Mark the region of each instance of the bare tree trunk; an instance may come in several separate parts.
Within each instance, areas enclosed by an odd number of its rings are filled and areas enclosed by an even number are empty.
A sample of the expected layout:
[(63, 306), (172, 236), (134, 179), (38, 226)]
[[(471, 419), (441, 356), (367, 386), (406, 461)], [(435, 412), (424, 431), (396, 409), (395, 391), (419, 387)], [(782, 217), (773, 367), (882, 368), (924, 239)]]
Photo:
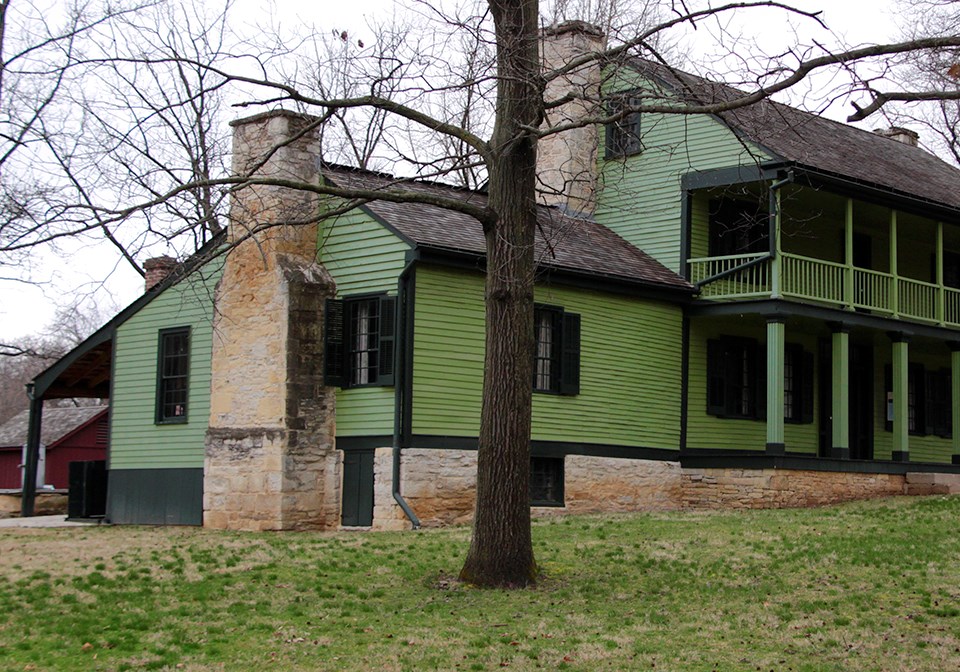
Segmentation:
[(489, 174), (489, 205), (498, 217), (485, 231), (487, 252), (485, 370), (477, 474), (477, 500), (472, 541), (460, 578), (481, 586), (523, 586), (535, 582), (537, 570), (533, 554), (530, 527), (529, 480), (534, 332), (533, 327), (533, 289), (534, 267), (536, 132), (542, 117), (542, 85), (540, 80), (538, 46), (538, 4), (536, 0), (490, 0), (498, 44), (498, 95)]

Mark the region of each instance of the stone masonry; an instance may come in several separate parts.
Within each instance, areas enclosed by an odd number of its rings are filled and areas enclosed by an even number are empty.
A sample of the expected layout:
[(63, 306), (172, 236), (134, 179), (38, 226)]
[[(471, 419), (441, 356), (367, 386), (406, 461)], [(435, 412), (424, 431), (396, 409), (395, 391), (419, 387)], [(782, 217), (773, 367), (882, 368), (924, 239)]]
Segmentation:
[[(204, 497), (204, 526), (222, 529), (329, 529), (338, 526), (340, 480), (338, 459), (334, 448), (335, 398), (333, 389), (322, 386), (324, 300), (334, 293), (334, 283), (326, 270), (315, 261), (317, 224), (309, 223), (319, 206), (314, 194), (275, 186), (254, 185), (237, 191), (231, 204), (231, 245), (216, 295), (212, 365), (211, 416), (205, 444)], [(319, 147), (314, 133), (302, 133), (311, 119), (279, 110), (234, 122), (234, 173), (316, 183)]]
[[(597, 149), (599, 140), (597, 126), (593, 124), (544, 137), (538, 144), (538, 187), (541, 203), (562, 206), (572, 214), (592, 214), (595, 206), (597, 185), (596, 172)], [(593, 62), (546, 83), (545, 100), (555, 100), (572, 93), (576, 99), (563, 105), (548, 111), (543, 127), (548, 128), (596, 115), (599, 111), (601, 76), (599, 63)], [(604, 49), (606, 41), (600, 29), (580, 21), (571, 21), (543, 30), (541, 52), (545, 70), (562, 67), (580, 55)]]

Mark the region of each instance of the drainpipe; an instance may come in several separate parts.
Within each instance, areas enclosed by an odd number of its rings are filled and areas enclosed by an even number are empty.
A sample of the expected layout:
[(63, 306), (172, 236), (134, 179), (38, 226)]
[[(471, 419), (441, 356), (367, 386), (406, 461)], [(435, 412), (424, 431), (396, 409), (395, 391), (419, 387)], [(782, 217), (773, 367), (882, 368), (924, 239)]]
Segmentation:
[(27, 395), (30, 401), (27, 442), (27, 452), (22, 487), (20, 517), (32, 517), (35, 512), (35, 504), (36, 486), (41, 430), (43, 399), (35, 397), (34, 382), (26, 384)]
[(398, 360), (397, 375), (395, 381), (395, 394), (394, 427), (392, 446), (392, 496), (412, 524), (414, 531), (421, 528), (420, 520), (400, 492), (402, 437), (402, 416), (406, 401), (405, 389), (407, 374), (407, 351), (410, 335), (407, 305), (409, 298), (409, 278), (417, 259), (413, 256), (400, 273), (398, 281), (398, 302), (401, 313), (400, 323), (403, 336)]

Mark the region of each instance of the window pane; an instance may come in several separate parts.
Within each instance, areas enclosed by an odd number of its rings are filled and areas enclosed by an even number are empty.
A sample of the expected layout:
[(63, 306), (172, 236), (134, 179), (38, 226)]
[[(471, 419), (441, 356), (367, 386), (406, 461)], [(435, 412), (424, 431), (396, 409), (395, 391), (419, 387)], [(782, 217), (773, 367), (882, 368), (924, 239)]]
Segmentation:
[(157, 406), (157, 421), (173, 420), (180, 418), (185, 419), (187, 414), (189, 359), (189, 330), (180, 330), (162, 334), (160, 342), (159, 365), (159, 380)]

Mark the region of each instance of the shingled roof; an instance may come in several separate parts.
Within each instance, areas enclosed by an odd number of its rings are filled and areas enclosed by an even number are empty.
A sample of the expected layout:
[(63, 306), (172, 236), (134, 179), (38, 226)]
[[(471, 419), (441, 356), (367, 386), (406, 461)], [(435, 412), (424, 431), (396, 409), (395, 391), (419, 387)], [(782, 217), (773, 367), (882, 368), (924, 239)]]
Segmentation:
[[(42, 415), (41, 434), (41, 442), (47, 446), (51, 446), (76, 430), (90, 422), (109, 409), (105, 406), (45, 408)], [(0, 426), (0, 447), (21, 446), (26, 443), (29, 419), (29, 410), (24, 410)]]
[[(716, 115), (743, 138), (763, 147), (780, 159), (951, 208), (960, 209), (960, 171), (928, 152), (887, 137), (813, 114), (770, 100), (765, 100), (759, 103)], [(631, 64), (642, 74), (651, 75), (682, 101), (695, 104), (708, 104), (733, 100), (746, 94), (732, 87), (646, 61), (636, 60)]]
[[(568, 216), (556, 208), (541, 206), (538, 210), (538, 228), (535, 244), (537, 263), (542, 268), (599, 276), (660, 288), (693, 292), (692, 286), (685, 280), (605, 227), (591, 220)], [(414, 202), (397, 202), (374, 200), (365, 206), (372, 215), (410, 243), (422, 247), (481, 255), (485, 254), (485, 241), (481, 223), (472, 216), (433, 205)], [(339, 166), (326, 166), (323, 175), (335, 185), (347, 188), (384, 191), (392, 189), (457, 200), (483, 207), (487, 205), (487, 194), (430, 182), (408, 180)]]

